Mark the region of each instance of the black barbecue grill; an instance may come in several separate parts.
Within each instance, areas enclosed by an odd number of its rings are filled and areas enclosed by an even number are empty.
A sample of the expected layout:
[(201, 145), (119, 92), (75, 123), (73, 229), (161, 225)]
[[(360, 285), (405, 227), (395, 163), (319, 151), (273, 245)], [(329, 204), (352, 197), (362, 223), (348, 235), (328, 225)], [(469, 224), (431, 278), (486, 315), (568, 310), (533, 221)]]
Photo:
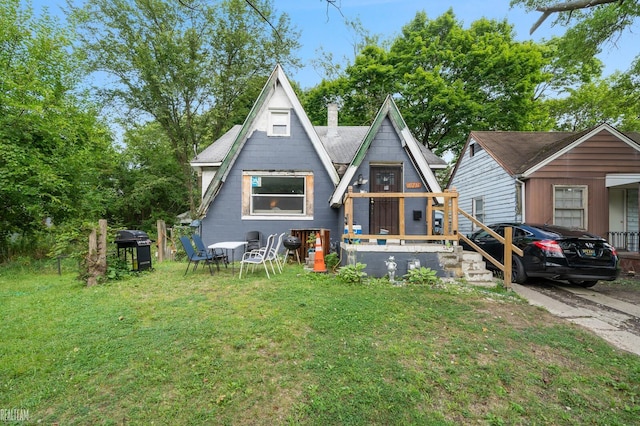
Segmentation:
[(140, 271), (152, 269), (151, 254), (151, 247), (152, 241), (144, 231), (136, 230), (121, 230), (117, 232), (117, 236), (115, 241), (118, 251), (118, 259), (121, 255), (121, 248), (124, 255), (124, 261), (127, 262), (127, 258), (130, 257), (133, 271)]

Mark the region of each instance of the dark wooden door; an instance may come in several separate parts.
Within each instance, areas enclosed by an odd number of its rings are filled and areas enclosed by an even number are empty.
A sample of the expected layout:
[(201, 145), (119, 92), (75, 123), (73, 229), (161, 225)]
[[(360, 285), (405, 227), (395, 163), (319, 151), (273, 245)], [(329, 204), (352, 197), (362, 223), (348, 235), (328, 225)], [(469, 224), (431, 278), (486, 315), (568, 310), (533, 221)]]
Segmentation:
[[(384, 229), (388, 230), (390, 234), (399, 234), (399, 200), (396, 198), (371, 198), (370, 207), (370, 234), (376, 234), (380, 233), (380, 229)], [(402, 166), (370, 166), (370, 192), (401, 192), (402, 170)]]

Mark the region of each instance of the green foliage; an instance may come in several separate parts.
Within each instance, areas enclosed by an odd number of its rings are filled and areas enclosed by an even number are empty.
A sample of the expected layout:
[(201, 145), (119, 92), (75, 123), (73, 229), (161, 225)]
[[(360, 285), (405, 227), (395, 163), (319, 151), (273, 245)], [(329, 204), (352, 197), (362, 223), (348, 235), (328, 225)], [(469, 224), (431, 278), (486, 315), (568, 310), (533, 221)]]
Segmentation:
[(126, 146), (122, 154), (122, 163), (119, 169), (118, 182), (120, 189), (120, 194), (112, 208), (127, 228), (140, 229), (147, 229), (155, 227), (157, 220), (162, 219), (169, 225), (173, 224), (177, 215), (189, 209), (188, 183), (184, 181), (184, 175), (181, 167), (173, 153), (173, 148), (164, 133), (155, 122), (130, 128), (124, 135)]
[[(114, 83), (101, 89), (106, 101), (122, 103), (129, 111), (133, 123), (139, 122), (141, 116), (152, 118), (158, 125), (171, 149), (164, 151), (173, 157), (180, 170), (178, 181), (187, 198), (189, 209), (195, 211), (200, 198), (189, 162), (196, 150), (204, 148), (234, 124), (238, 114), (243, 111), (242, 120), (259, 93), (260, 85), (278, 63), (294, 68), (298, 63), (292, 53), (299, 46), (298, 35), (291, 27), (287, 14), (277, 15), (270, 1), (246, 2), (242, 0), (229, 0), (218, 2), (191, 2), (187, 5), (178, 1), (165, 0), (146, 2), (133, 2), (126, 0), (86, 0), (79, 6), (72, 6), (70, 20), (75, 24), (79, 39), (79, 48), (89, 71), (106, 73)], [(274, 25), (275, 31), (265, 22), (265, 18)]]
[(4, 245), (17, 234), (28, 237), (44, 231), (47, 220), (58, 225), (80, 218), (96, 219), (107, 214), (107, 208), (116, 193), (111, 176), (117, 155), (112, 147), (110, 134), (99, 120), (96, 107), (75, 95), (81, 77), (79, 64), (69, 52), (72, 42), (70, 33), (48, 17), (34, 18), (30, 9), (20, 9), (20, 2), (8, 0), (0, 10), (0, 77), (2, 88), (0, 92), (0, 197), (3, 201), (3, 212), (0, 216), (0, 245)]
[[(548, 60), (543, 54), (543, 47), (529, 42), (519, 42), (514, 39), (513, 29), (507, 22), (481, 19), (472, 23), (469, 29), (464, 29), (451, 10), (436, 19), (430, 21), (424, 12), (418, 12), (413, 20), (403, 27), (401, 35), (395, 38), (388, 49), (372, 45), (362, 49), (352, 65), (346, 68), (346, 75), (331, 82), (323, 82), (316, 88), (309, 90), (304, 98), (305, 107), (310, 111), (322, 105), (322, 101), (337, 101), (341, 106), (341, 120), (343, 124), (362, 125), (369, 124), (387, 95), (393, 95), (409, 128), (420, 142), (438, 154), (450, 151), (458, 154), (471, 129), (516, 130), (529, 130), (537, 123), (544, 122), (543, 112), (535, 101), (535, 89), (549, 76), (542, 73), (542, 68)], [(316, 111), (309, 114), (318, 125), (321, 117)]]
[(437, 276), (437, 272), (430, 268), (420, 267), (421, 268), (410, 269), (404, 277), (406, 281), (412, 284), (426, 284), (433, 285), (438, 283), (439, 279)]
[(581, 131), (605, 122), (614, 126), (620, 130), (635, 131), (640, 128), (640, 104), (638, 97), (639, 89), (626, 74), (616, 73), (609, 77), (585, 83), (576, 88), (567, 89), (567, 96), (563, 98), (546, 100), (545, 104), (548, 108), (551, 116), (556, 120), (556, 129), (564, 131)]
[(367, 277), (367, 274), (364, 270), (368, 265), (358, 262), (354, 265), (346, 265), (338, 269), (337, 277), (344, 283), (357, 284), (361, 283), (363, 279)]
[(108, 281), (118, 281), (134, 276), (138, 276), (144, 272), (139, 272), (131, 271), (130, 264), (123, 259), (118, 258), (113, 254), (108, 260), (106, 273), (104, 279)]
[(340, 262), (340, 260), (339, 255), (335, 252), (331, 252), (324, 258), (326, 267), (331, 271), (335, 271), (335, 269), (339, 266)]

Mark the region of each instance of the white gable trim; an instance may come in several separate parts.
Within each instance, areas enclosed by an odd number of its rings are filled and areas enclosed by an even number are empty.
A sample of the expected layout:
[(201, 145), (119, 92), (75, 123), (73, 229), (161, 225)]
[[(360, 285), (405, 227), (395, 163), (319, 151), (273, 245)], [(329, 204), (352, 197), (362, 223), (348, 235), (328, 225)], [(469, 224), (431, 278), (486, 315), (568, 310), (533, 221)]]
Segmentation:
[(334, 167), (330, 157), (302, 106), (298, 98), (279, 64), (276, 71), (277, 73), (277, 78), (288, 97), (306, 133), (309, 137), (315, 150), (318, 154), (322, 163), (331, 179), (334, 185), (338, 185), (340, 179), (338, 173)]
[(632, 140), (608, 124), (604, 123), (594, 128), (586, 134), (561, 150), (560, 150), (548, 158), (525, 171), (522, 175), (523, 178), (527, 178), (532, 174), (544, 167), (561, 156), (567, 153), (579, 145), (588, 140), (598, 133), (604, 130), (607, 131), (620, 140), (628, 145), (635, 150), (640, 151), (640, 146)]
[[(421, 152), (417, 142), (407, 127), (405, 127), (401, 132), (401, 137), (411, 153), (412, 157), (417, 164), (428, 184), (432, 192), (442, 192), (442, 190), (427, 162)], [(438, 202), (442, 204), (444, 201), (444, 197), (436, 197)]]
[(624, 185), (640, 183), (640, 174), (607, 174), (605, 178), (605, 187), (609, 188), (610, 187), (620, 186)]
[[(362, 151), (365, 147), (365, 143), (376, 136), (371, 133), (379, 131), (379, 125), (384, 117), (388, 116), (394, 128), (399, 136), (401, 144), (401, 148), (408, 150), (408, 154), (413, 157), (414, 165), (426, 181), (432, 192), (442, 192), (441, 188), (420, 149), (417, 142), (404, 122), (401, 115), (391, 97), (389, 95), (375, 117), (372, 125), (363, 139), (351, 163), (343, 175), (342, 179), (330, 199), (330, 206), (336, 207), (342, 204), (344, 195), (362, 162), (363, 156), (361, 156)], [(439, 204), (444, 202), (443, 197), (436, 197)], [(367, 151), (371, 146), (366, 146)], [(392, 109), (395, 114), (391, 113)]]

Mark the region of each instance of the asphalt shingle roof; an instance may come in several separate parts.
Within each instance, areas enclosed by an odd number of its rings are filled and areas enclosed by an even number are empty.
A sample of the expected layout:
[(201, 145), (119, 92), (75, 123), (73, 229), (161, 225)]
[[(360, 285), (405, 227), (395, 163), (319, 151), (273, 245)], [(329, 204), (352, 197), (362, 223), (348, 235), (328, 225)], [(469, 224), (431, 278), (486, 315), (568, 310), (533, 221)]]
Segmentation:
[[(314, 126), (315, 130), (328, 153), (334, 165), (348, 165), (352, 160), (359, 146), (369, 129), (369, 126), (337, 126), (335, 135), (329, 135), (329, 126)], [(195, 158), (190, 162), (195, 165), (204, 164), (219, 163), (223, 161), (238, 134), (243, 126), (235, 125), (215, 142), (205, 149)], [(447, 163), (421, 144), (420, 149), (428, 163), (431, 165), (443, 165)]]

